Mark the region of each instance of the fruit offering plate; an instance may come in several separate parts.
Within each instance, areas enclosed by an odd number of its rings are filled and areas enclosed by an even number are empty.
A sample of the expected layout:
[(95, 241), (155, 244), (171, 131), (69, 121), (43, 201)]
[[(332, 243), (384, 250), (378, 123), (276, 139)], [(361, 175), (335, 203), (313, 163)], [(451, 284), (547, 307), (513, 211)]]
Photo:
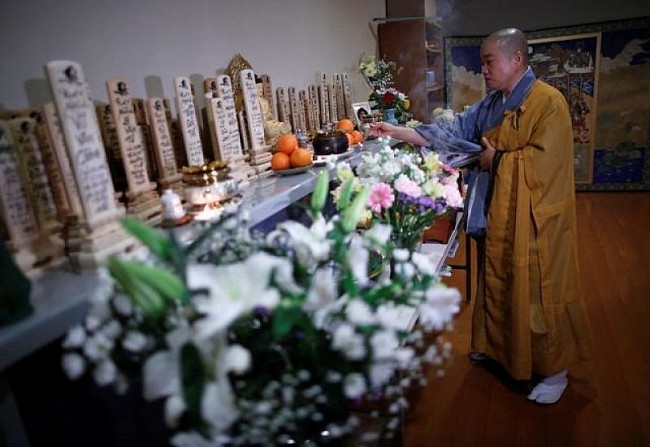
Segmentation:
[(276, 174), (282, 176), (287, 176), (294, 175), (306, 172), (314, 166), (314, 162), (311, 165), (305, 166), (280, 170), (278, 170), (272, 171)]
[(339, 154), (323, 155), (314, 155), (314, 166), (323, 166), (327, 164), (328, 159), (332, 159), (336, 161), (340, 161), (345, 159), (351, 156), (355, 151), (360, 149), (363, 147), (362, 143), (356, 143), (348, 148), (345, 152)]

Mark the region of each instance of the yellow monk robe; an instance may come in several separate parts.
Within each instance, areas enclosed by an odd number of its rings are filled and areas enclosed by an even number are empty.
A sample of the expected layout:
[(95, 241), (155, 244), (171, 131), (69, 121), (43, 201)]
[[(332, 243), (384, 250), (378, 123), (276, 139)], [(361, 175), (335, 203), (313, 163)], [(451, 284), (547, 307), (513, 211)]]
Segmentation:
[(589, 354), (587, 323), (579, 279), (573, 173), (573, 138), (568, 108), (564, 97), (555, 89), (537, 79), (519, 109), (506, 112), (501, 124), (487, 131), (485, 135), (497, 150), (503, 153), (494, 178), (494, 192), (489, 210), (484, 256), (479, 255), (479, 282), (472, 324), (472, 351), (484, 353), (497, 361), (516, 379), (530, 379), (533, 372), (547, 377), (567, 368), (577, 355), (585, 359)]

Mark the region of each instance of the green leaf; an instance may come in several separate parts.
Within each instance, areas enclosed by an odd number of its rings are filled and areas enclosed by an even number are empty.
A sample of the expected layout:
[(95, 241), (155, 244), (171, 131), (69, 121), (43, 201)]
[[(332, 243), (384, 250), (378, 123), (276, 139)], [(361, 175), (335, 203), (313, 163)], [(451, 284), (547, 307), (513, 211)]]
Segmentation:
[(275, 310), (273, 320), (273, 332), (276, 337), (280, 338), (285, 336), (297, 325), (298, 325), (303, 316), (302, 312), (299, 307), (290, 306), (292, 307), (279, 307)]
[(170, 246), (168, 238), (163, 235), (157, 230), (147, 224), (133, 218), (123, 218), (121, 222), (123, 227), (130, 233), (143, 243), (157, 257), (162, 260), (166, 261), (170, 261)]
[(180, 377), (182, 390), (187, 409), (192, 425), (196, 427), (204, 426), (201, 415), (201, 404), (206, 385), (206, 373), (199, 350), (196, 346), (190, 343), (187, 343), (182, 346), (180, 354)]

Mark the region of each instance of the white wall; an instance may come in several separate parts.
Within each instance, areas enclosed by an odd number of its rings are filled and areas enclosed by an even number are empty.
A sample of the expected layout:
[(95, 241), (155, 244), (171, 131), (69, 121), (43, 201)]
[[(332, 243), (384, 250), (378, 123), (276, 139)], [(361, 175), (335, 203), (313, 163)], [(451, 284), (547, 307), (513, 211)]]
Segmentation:
[(256, 72), (270, 74), (274, 87), (292, 85), (299, 89), (315, 82), (319, 73), (348, 72), (352, 78), (353, 99), (365, 100), (367, 96), (364, 82), (357, 73), (356, 64), (361, 53), (375, 53), (375, 25), (370, 25), (371, 18), (385, 15), (384, 0), (184, 0), (59, 0), (53, 1), (12, 0), (4, 2), (0, 14), (0, 40), (3, 44), (0, 67), (0, 110), (39, 106), (50, 100), (43, 69), (45, 62), (61, 59), (78, 61), (84, 69), (94, 100), (107, 101), (105, 81), (116, 74), (128, 79), (133, 97), (173, 96), (172, 77), (179, 75), (190, 76), (199, 93), (203, 89), (195, 81), (223, 71), (237, 51), (250, 62)]
[(519, 0), (515, 1), (493, 0), (437, 0), (437, 14), (442, 17), (445, 34), (449, 36), (484, 36), (501, 28), (516, 27), (526, 31), (541, 29), (576, 25), (647, 16), (650, 16), (650, 0)]

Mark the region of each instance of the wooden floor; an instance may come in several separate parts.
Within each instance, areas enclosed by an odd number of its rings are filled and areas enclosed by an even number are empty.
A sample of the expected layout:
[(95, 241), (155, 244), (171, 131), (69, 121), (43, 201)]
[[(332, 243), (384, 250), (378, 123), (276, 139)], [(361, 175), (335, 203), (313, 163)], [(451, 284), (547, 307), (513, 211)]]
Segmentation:
[[(570, 385), (561, 400), (553, 406), (541, 406), (527, 401), (522, 384), (512, 383), (496, 369), (473, 364), (468, 360), (471, 305), (465, 306), (457, 318), (455, 330), (446, 336), (454, 345), (454, 361), (446, 370), (446, 378), (430, 378), (430, 385), (419, 392), (407, 416), (404, 440), (405, 447), (516, 447), (601, 446), (624, 447), (650, 446), (650, 192), (583, 192), (577, 194), (577, 209), (582, 286), (591, 327), (594, 357), (570, 370)], [(447, 282), (464, 292), (464, 273), (459, 271)], [(462, 262), (462, 248), (458, 256)]]

